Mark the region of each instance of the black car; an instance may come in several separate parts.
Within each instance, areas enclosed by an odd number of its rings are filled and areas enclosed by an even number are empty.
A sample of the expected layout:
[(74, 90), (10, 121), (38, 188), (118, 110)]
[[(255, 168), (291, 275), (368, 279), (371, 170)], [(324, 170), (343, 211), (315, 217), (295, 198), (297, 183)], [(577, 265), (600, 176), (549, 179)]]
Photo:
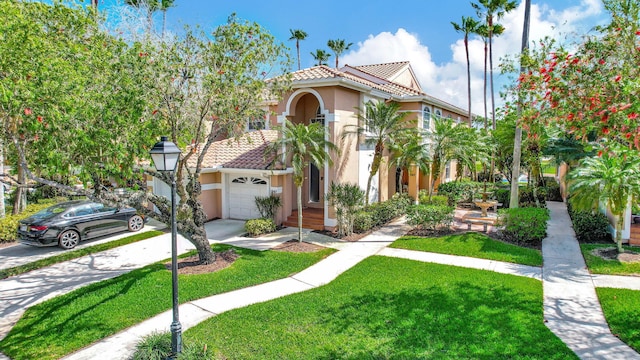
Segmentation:
[(131, 208), (124, 208), (120, 209), (102, 204), (85, 200), (80, 200), (56, 204), (18, 222), (18, 238), (20, 243), (37, 246), (53, 246), (57, 245), (65, 249), (72, 249), (82, 240), (108, 235), (127, 230), (135, 232), (141, 230), (144, 226), (144, 218)]

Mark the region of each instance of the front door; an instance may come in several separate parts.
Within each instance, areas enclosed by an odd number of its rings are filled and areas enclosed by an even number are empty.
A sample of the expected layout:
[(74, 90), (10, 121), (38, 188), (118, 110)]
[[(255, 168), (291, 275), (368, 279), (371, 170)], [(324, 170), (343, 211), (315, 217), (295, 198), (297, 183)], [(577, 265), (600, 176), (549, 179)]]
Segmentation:
[[(308, 198), (308, 206), (314, 208), (321, 208), (324, 206), (323, 199), (323, 192), (322, 194), (324, 176), (322, 175), (321, 170), (315, 164), (311, 163), (308, 168), (309, 169), (308, 180), (309, 187)], [(323, 115), (319, 106), (317, 109), (315, 118), (310, 119), (310, 123), (314, 123), (318, 122), (324, 125), (325, 123), (324, 115)]]

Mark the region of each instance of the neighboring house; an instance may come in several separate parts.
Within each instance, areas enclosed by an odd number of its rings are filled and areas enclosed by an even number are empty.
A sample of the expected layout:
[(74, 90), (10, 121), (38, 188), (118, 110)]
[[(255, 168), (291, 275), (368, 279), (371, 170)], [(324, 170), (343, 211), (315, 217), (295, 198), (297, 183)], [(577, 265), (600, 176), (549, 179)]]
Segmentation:
[[(394, 101), (401, 104), (401, 111), (407, 112), (407, 120), (417, 120), (418, 126), (428, 131), (433, 125), (433, 118), (448, 117), (460, 122), (470, 124), (465, 110), (442, 101), (423, 92), (408, 61), (392, 63), (361, 66), (345, 66), (338, 70), (323, 65), (292, 72), (292, 90), (279, 101), (268, 104), (268, 119), (264, 122), (252, 120), (247, 125), (248, 134), (236, 140), (223, 140), (216, 143), (208, 152), (201, 177), (203, 206), (209, 219), (221, 218), (249, 219), (258, 217), (253, 197), (273, 194), (281, 197), (283, 205), (278, 215), (278, 221), (283, 222), (296, 208), (296, 189), (292, 182), (291, 169), (271, 170), (274, 159), (264, 158), (263, 149), (278, 136), (277, 131), (268, 129), (283, 123), (286, 119), (294, 123), (321, 122), (326, 127), (329, 140), (341, 149), (340, 154), (333, 154), (333, 166), (308, 166), (302, 195), (304, 208), (313, 208), (324, 214), (324, 228), (330, 228), (336, 225), (335, 214), (324, 199), (331, 182), (359, 184), (361, 188), (365, 189), (373, 156), (373, 148), (367, 148), (357, 136), (342, 137), (344, 126), (358, 124), (358, 109), (363, 109), (367, 101)], [(395, 167), (391, 168), (388, 161), (383, 161), (383, 165), (372, 183), (371, 201), (383, 201), (389, 198), (403, 185), (413, 197), (421, 189), (427, 189), (429, 182), (428, 176), (408, 170), (405, 180), (397, 178), (399, 173)], [(448, 166), (441, 181), (455, 178), (454, 166)], [(154, 184), (157, 193), (169, 192), (157, 180)]]

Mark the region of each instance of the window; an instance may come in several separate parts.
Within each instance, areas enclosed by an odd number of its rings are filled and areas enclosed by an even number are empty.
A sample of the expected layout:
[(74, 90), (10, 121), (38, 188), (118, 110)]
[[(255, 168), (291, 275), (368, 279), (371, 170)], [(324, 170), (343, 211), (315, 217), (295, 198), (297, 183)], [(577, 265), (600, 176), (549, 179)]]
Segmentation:
[(268, 183), (263, 179), (252, 177), (240, 177), (232, 180), (232, 183), (248, 184), (261, 185), (265, 185)]
[(423, 108), (422, 117), (422, 125), (423, 129), (430, 129), (431, 125), (431, 111), (430, 107), (426, 106)]
[(320, 123), (323, 125), (325, 125), (325, 116), (326, 115), (322, 114), (320, 107), (318, 107), (314, 118), (310, 119), (310, 123)]
[(439, 120), (442, 118), (442, 111), (440, 109), (436, 109), (434, 111), (435, 117), (438, 121)]
[(265, 118), (253, 118), (248, 121), (248, 129), (249, 131), (262, 130), (266, 128), (265, 123)]

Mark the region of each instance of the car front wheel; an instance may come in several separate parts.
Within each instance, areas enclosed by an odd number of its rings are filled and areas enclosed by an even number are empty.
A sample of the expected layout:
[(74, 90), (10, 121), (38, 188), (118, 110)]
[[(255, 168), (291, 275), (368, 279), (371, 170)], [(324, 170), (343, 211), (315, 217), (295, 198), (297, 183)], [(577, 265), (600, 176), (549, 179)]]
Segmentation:
[(59, 246), (64, 249), (72, 249), (76, 246), (77, 246), (80, 241), (80, 236), (76, 231), (72, 230), (67, 230), (60, 234), (59, 239)]
[(144, 227), (144, 221), (142, 217), (138, 215), (134, 215), (129, 219), (128, 223), (128, 227), (129, 231), (136, 232), (140, 230)]

